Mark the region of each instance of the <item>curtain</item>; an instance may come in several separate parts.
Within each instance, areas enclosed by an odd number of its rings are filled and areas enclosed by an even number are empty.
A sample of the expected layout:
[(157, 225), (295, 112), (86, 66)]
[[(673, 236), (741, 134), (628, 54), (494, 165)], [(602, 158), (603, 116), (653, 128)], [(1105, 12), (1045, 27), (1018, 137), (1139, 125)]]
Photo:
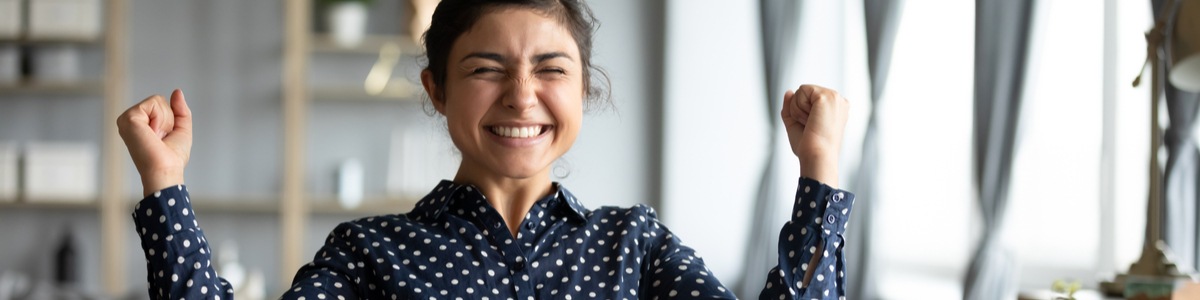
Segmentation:
[(976, 0), (973, 144), (973, 179), (976, 196), (983, 218), (982, 237), (971, 259), (964, 286), (964, 299), (1015, 299), (1017, 285), (1014, 253), (1004, 244), (1002, 234), (1009, 193), (1010, 179), (1015, 148), (1030, 36), (1030, 30), (1034, 0)]
[(863, 0), (863, 5), (867, 47), (868, 71), (870, 79), (870, 112), (863, 138), (861, 156), (858, 169), (854, 175), (850, 190), (856, 193), (858, 201), (855, 208), (855, 217), (850, 219), (847, 229), (846, 237), (850, 246), (846, 247), (846, 259), (850, 274), (847, 274), (847, 299), (871, 299), (878, 298), (873, 288), (871, 264), (871, 226), (876, 188), (875, 180), (878, 168), (879, 150), (877, 137), (878, 131), (878, 110), (886, 84), (897, 27), (904, 0)]
[(1181, 91), (1166, 83), (1166, 108), (1170, 120), (1165, 132), (1164, 144), (1166, 148), (1168, 157), (1165, 172), (1165, 205), (1160, 206), (1166, 210), (1164, 216), (1167, 223), (1164, 232), (1165, 241), (1178, 256), (1175, 261), (1181, 270), (1194, 271), (1200, 268), (1200, 254), (1197, 250), (1198, 225), (1197, 218), (1200, 213), (1196, 204), (1200, 201), (1200, 194), (1197, 190), (1200, 184), (1200, 156), (1193, 133), (1197, 118), (1197, 108), (1200, 104), (1200, 94)]
[[(1200, 153), (1193, 135), (1197, 121), (1197, 113), (1200, 106), (1200, 94), (1181, 91), (1170, 84), (1168, 80), (1161, 80), (1164, 85), (1165, 101), (1169, 121), (1164, 133), (1164, 146), (1167, 152), (1165, 171), (1164, 205), (1161, 206), (1164, 225), (1163, 238), (1177, 256), (1173, 258), (1182, 271), (1187, 270), (1192, 271), (1200, 269), (1200, 254), (1198, 250), (1198, 241), (1200, 208), (1197, 204), (1200, 200)], [(1173, 35), (1172, 31), (1179, 15), (1159, 16), (1155, 17), (1166, 17), (1165, 24), (1166, 41), (1157, 49), (1160, 53), (1158, 62), (1160, 73), (1152, 75), (1165, 79), (1170, 69), (1172, 59)], [(1177, 10), (1181, 2), (1173, 1), (1152, 0), (1153, 12), (1160, 12), (1163, 5), (1174, 5)]]
[(760, 293), (767, 278), (767, 272), (778, 264), (778, 228), (787, 221), (788, 214), (780, 214), (778, 202), (791, 197), (778, 192), (782, 185), (794, 185), (793, 179), (780, 178), (780, 164), (794, 163), (783, 158), (793, 156), (789, 153), (781, 153), (781, 149), (791, 149), (781, 144), (782, 128), (778, 113), (782, 108), (782, 98), (787, 88), (795, 89), (788, 80), (792, 77), (791, 67), (796, 57), (800, 30), (799, 12), (803, 1), (785, 0), (761, 0), (759, 6), (763, 57), (762, 65), (765, 81), (764, 87), (767, 96), (763, 104), (765, 118), (770, 121), (768, 151), (762, 166), (761, 179), (755, 199), (752, 222), (744, 260), (742, 277), (734, 291), (742, 298), (750, 298)]

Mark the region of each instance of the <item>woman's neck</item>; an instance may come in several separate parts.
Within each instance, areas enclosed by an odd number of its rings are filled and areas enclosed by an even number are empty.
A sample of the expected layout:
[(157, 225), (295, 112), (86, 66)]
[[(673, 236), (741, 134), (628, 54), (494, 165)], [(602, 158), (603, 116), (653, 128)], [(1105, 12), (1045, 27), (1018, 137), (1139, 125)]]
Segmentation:
[(537, 175), (525, 178), (515, 178), (496, 175), (474, 170), (464, 165), (460, 167), (453, 182), (460, 184), (468, 184), (476, 186), (486, 198), (487, 202), (501, 215), (513, 237), (517, 235), (520, 225), (529, 209), (540, 199), (554, 192), (549, 176), (548, 167), (545, 172), (541, 172)]

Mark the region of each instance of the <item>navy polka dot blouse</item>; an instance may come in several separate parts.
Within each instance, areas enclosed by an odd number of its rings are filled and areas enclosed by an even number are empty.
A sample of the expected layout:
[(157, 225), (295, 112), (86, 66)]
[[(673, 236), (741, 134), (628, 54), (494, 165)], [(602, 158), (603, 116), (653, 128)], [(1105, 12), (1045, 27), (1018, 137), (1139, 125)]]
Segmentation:
[[(342, 223), (332, 231), (312, 261), (300, 268), (282, 299), (641, 299), (708, 298), (731, 299), (735, 296), (715, 278), (698, 256), (658, 220), (654, 210), (642, 204), (629, 208), (604, 207), (594, 210), (585, 209), (569, 191), (556, 183), (555, 192), (534, 203), (514, 237), (499, 214), (486, 201), (485, 196), (472, 186), (443, 181), (408, 213), (377, 216)], [(844, 299), (842, 235), (853, 201), (853, 194), (801, 177), (792, 216), (780, 233), (779, 265), (771, 270), (760, 299)], [(232, 299), (232, 287), (217, 274), (211, 263), (212, 252), (192, 210), (186, 187), (176, 186), (157, 192), (138, 203), (133, 216), (146, 255), (150, 297), (156, 299)], [(815, 268), (809, 282), (803, 282), (808, 269)]]

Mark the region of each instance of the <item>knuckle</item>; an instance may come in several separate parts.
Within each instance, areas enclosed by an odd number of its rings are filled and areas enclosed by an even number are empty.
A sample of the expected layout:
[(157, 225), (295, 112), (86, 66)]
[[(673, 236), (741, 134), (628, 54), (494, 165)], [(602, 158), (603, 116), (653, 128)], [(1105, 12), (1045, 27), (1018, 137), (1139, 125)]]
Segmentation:
[(125, 126), (132, 122), (133, 117), (132, 116), (131, 111), (128, 110), (123, 113), (117, 117), (117, 124), (120, 126)]

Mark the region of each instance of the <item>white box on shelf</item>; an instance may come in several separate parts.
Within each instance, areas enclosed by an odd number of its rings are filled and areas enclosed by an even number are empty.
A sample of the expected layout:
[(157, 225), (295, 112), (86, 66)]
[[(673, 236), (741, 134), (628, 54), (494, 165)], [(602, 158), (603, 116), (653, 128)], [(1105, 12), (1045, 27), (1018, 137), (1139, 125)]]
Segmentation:
[(23, 175), (23, 187), (24, 199), (30, 202), (94, 202), (97, 195), (97, 164), (98, 158), (96, 147), (90, 143), (67, 142), (36, 142), (28, 144), (25, 148)]
[(18, 167), (19, 149), (15, 143), (7, 142), (0, 142), (0, 202), (13, 202), (17, 199), (18, 193), (18, 184), (19, 180)]
[(20, 78), (20, 47), (14, 44), (0, 44), (0, 84), (7, 84), (16, 83)]
[(101, 5), (99, 0), (29, 0), (28, 37), (32, 39), (77, 39), (90, 40), (98, 38), (101, 33)]
[(54, 82), (71, 82), (79, 80), (81, 76), (80, 55), (80, 51), (76, 45), (68, 44), (48, 44), (35, 47), (33, 51), (33, 76), (37, 81)]
[(0, 0), (0, 39), (15, 39), (19, 37), (23, 28), (22, 27), (22, 0)]

